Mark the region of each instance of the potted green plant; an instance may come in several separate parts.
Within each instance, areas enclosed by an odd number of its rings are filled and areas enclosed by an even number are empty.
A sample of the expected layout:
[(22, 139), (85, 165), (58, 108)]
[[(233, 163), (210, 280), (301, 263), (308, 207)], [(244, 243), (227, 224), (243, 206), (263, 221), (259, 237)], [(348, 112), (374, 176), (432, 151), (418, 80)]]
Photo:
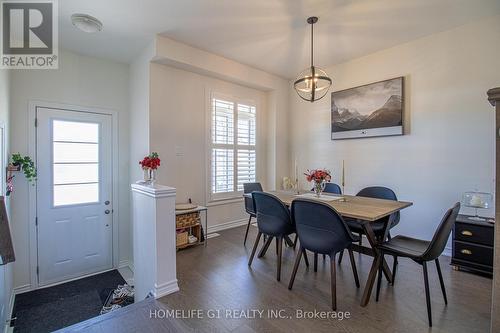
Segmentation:
[(23, 172), (28, 182), (33, 182), (36, 180), (37, 172), (36, 167), (35, 169), (35, 164), (29, 156), (24, 156), (24, 157), (19, 153), (16, 153), (12, 154), (12, 165), (19, 167)]

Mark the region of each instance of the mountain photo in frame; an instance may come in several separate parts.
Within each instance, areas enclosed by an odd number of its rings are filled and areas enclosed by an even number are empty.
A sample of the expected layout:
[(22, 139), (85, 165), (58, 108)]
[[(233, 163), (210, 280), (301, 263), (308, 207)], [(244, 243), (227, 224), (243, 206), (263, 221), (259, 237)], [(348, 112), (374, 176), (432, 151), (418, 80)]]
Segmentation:
[(386, 136), (403, 135), (404, 95), (404, 77), (400, 77), (391, 79), (331, 93), (331, 140), (367, 137)]

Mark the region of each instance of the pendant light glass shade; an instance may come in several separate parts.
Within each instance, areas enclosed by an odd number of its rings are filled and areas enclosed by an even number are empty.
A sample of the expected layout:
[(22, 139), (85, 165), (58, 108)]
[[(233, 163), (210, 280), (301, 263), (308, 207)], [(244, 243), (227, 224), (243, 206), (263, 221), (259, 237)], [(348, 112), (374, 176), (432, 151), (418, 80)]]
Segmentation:
[(332, 81), (325, 71), (314, 66), (313, 59), (313, 26), (318, 20), (317, 16), (308, 18), (307, 23), (311, 24), (311, 66), (300, 73), (294, 83), (294, 88), (299, 96), (306, 101), (314, 102), (324, 97), (332, 84)]

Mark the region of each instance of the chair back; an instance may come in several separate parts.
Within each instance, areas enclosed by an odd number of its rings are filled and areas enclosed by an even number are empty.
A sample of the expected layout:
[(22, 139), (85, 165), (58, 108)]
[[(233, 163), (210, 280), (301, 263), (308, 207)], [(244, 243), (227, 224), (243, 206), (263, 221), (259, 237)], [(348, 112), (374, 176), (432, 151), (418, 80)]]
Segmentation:
[(326, 183), (325, 187), (324, 192), (328, 193), (337, 194), (342, 194), (342, 192), (341, 188), (338, 184), (334, 183)]
[[(373, 186), (371, 187), (367, 187), (363, 189), (358, 192), (357, 196), (373, 198), (391, 200), (397, 201), (398, 200), (396, 195), (394, 191), (386, 187), (378, 186)], [(400, 214), (399, 210), (396, 214), (395, 219), (392, 224), (393, 226), (399, 223), (400, 219)], [(388, 218), (390, 217), (385, 217)]]
[(253, 201), (256, 213), (257, 223), (259, 231), (267, 235), (276, 236), (287, 235), (296, 231), (291, 219), (289, 210), (286, 206), (280, 199), (273, 195), (265, 192), (254, 191), (252, 194)]
[(444, 250), (450, 234), (460, 209), (460, 204), (458, 201), (453, 207), (447, 210), (440, 223), (430, 243), (428, 248), (421, 257), (425, 261), (429, 261), (434, 260), (440, 256)]
[[(342, 194), (342, 191), (339, 185), (335, 183), (331, 183), (327, 182), (325, 185), (325, 187), (323, 192), (325, 193), (338, 194)], [(314, 188), (312, 188), (311, 191), (314, 191)]]
[[(246, 193), (251, 193), (255, 191), (263, 191), (261, 184), (259, 182), (256, 182), (252, 183), (244, 183), (243, 186), (243, 192)], [(251, 198), (244, 197), (245, 207), (246, 212), (251, 215), (255, 216), (255, 211), (253, 201), (253, 199)]]
[(355, 240), (352, 234), (342, 218), (334, 208), (324, 203), (316, 201), (304, 199), (294, 199), (291, 208), (292, 219), (295, 225), (300, 244), (304, 248), (313, 252), (317, 253), (333, 255), (349, 246)]

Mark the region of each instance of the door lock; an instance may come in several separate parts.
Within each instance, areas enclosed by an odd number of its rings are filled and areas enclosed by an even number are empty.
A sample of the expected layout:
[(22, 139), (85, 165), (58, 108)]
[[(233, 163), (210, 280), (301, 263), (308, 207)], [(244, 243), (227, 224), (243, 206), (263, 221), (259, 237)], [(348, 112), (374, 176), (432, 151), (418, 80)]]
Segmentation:
[(105, 210), (105, 214), (110, 214), (110, 210), (106, 209), (108, 210)]
[(109, 205), (110, 203), (111, 202), (107, 200), (106, 202), (105, 200), (105, 205)]

